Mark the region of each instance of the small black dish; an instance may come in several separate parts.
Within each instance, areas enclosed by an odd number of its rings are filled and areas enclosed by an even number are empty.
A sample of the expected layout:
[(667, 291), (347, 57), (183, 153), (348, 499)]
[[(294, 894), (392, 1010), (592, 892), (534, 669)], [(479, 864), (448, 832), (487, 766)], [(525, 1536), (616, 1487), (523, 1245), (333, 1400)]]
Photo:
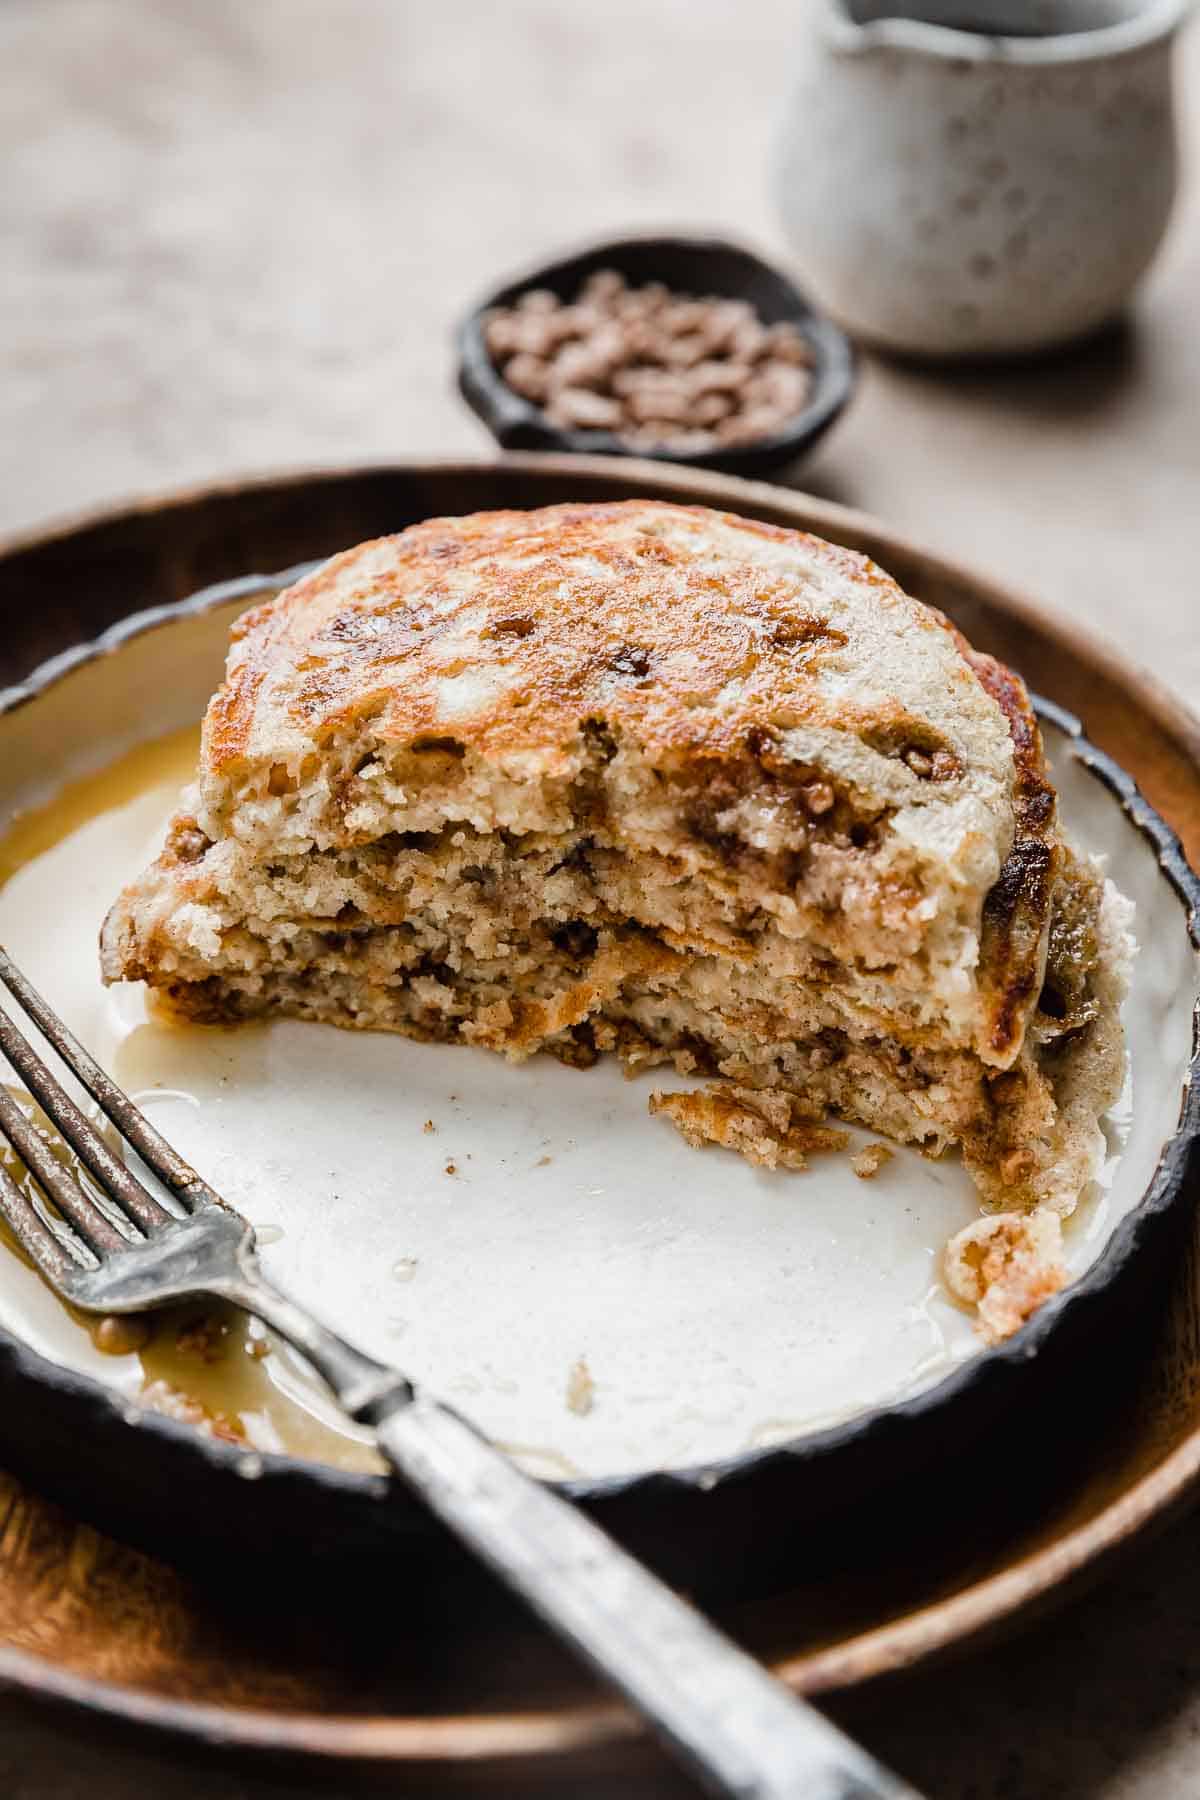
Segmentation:
[[(505, 449), (566, 451), (572, 454), (629, 454), (741, 475), (758, 475), (781, 468), (809, 450), (843, 409), (852, 392), (855, 376), (854, 351), (844, 332), (811, 306), (786, 277), (746, 249), (716, 238), (646, 237), (611, 242), (522, 274), (491, 293), (465, 320), (458, 331), (458, 383), (463, 396)], [(558, 428), (549, 422), (540, 408), (511, 389), (493, 363), (484, 338), (484, 321), (491, 308), (510, 305), (529, 288), (547, 288), (563, 300), (572, 300), (591, 273), (611, 267), (635, 287), (657, 280), (683, 294), (748, 300), (765, 323), (791, 322), (814, 351), (811, 400), (784, 429), (768, 437), (711, 451), (681, 452), (635, 448), (609, 431)]]

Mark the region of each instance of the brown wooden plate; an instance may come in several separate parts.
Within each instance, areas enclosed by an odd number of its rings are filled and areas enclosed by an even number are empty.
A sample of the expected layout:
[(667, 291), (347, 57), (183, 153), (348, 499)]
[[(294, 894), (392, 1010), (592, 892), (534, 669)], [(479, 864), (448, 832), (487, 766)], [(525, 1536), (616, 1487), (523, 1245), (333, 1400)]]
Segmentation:
[[(358, 1609), (348, 1613), (336, 1579), (312, 1570), (299, 1597), (293, 1569), (261, 1571), (252, 1609), (245, 1605), (245, 1570), (227, 1583), (190, 1578), (106, 1540), (11, 1482), (9, 1527), (0, 1543), (0, 1676), (27, 1689), (212, 1739), (360, 1760), (398, 1760), (528, 1780), (536, 1770), (580, 1771), (634, 1741), (625, 1714), (596, 1704), (590, 1686), (472, 1570), (441, 1559), (418, 1571), (407, 1558), (375, 1571), (376, 1588), (401, 1587), (419, 1627), (406, 1642), (383, 1641)], [(765, 1540), (775, 1554), (755, 1557), (752, 1595), (724, 1608), (728, 1622), (807, 1690), (851, 1685), (950, 1649), (1078, 1580), (1188, 1491), (1200, 1453), (1195, 1404), (1200, 1370), (1190, 1218), (1177, 1208), (1178, 1261), (1169, 1295), (1134, 1285), (1122, 1300), (1120, 1346), (1088, 1345), (1088, 1379), (1061, 1405), (1069, 1365), (1024, 1389), (1018, 1418), (963, 1457), (957, 1431), (935, 1472), (906, 1480), (902, 1460), (885, 1458), (820, 1534), (798, 1528), (795, 1488), (757, 1488), (743, 1506), (742, 1539), (701, 1532), (687, 1547), (692, 1563)], [(806, 528), (869, 550), (910, 589), (953, 615), (978, 645), (1014, 662), (1041, 691), (1082, 716), (1092, 739), (1129, 769), (1195, 854), (1200, 835), (1200, 762), (1196, 724), (1167, 696), (1078, 631), (1048, 620), (1033, 604), (935, 559), (858, 515), (780, 491), (655, 465), (526, 456), (491, 465), (432, 465), (283, 477), (173, 498), (87, 519), (8, 546), (0, 564), (0, 679), (12, 679), (140, 606), (168, 601), (248, 568), (273, 569), (435, 513), (640, 493), (707, 503)], [(608, 1517), (654, 1555), (663, 1524), (623, 1515), (618, 1495)], [(61, 1498), (70, 1500), (71, 1441), (63, 1434)]]

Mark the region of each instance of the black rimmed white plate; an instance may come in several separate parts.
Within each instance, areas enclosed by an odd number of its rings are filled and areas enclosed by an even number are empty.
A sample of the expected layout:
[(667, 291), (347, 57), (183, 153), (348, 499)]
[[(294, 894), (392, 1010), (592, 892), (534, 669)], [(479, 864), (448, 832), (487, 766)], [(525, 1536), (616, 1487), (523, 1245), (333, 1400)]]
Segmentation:
[[(819, 1158), (806, 1174), (763, 1173), (722, 1152), (696, 1153), (645, 1109), (649, 1080), (628, 1083), (609, 1062), (583, 1074), (543, 1058), (516, 1069), (490, 1054), (286, 1022), (231, 1031), (173, 1027), (151, 1018), (138, 988), (105, 993), (96, 973), (96, 929), (117, 888), (151, 857), (196, 748), (195, 723), (219, 678), (229, 622), (295, 573), (216, 586), (179, 606), (140, 616), (0, 697), (0, 822), (0, 940), (185, 1155), (258, 1227), (267, 1271), (369, 1350), (426, 1382), (541, 1474), (628, 1516), (639, 1506), (686, 1521), (680, 1541), (707, 1540), (728, 1491), (752, 1520), (755, 1491), (795, 1483), (799, 1517), (981, 1426), (1042, 1365), (1080, 1345), (1138, 1246), (1180, 1193), (1198, 1132), (1192, 1031), (1198, 988), (1194, 911), (1198, 888), (1166, 826), (1064, 713), (1041, 710), (1067, 828), (1108, 865), (1136, 906), (1137, 965), (1126, 1010), (1130, 1079), (1111, 1119), (1104, 1175), (1066, 1232), (1073, 1285), (1004, 1348), (986, 1352), (937, 1277), (944, 1240), (978, 1212), (974, 1189), (955, 1161), (931, 1163), (903, 1149), (872, 1183), (857, 1180), (846, 1157)], [(108, 1356), (13, 1256), (0, 1257), (0, 1399), (4, 1460), (140, 1539), (161, 1541), (164, 1485), (200, 1540), (363, 1549), (428, 1528), (401, 1495), (388, 1501), (368, 1443), (344, 1428), (300, 1366), (277, 1347), (262, 1361), (227, 1342), (214, 1364), (179, 1342)], [(225, 1442), (145, 1405), (147, 1379), (239, 1419), (244, 1438)]]

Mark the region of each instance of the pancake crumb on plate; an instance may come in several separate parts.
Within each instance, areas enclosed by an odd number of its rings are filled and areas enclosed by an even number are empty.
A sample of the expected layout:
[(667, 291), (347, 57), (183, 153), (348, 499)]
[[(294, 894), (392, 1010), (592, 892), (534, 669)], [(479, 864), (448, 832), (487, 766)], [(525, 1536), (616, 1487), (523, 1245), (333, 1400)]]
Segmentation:
[(856, 1176), (863, 1180), (871, 1180), (892, 1158), (894, 1153), (888, 1146), (881, 1143), (869, 1143), (851, 1157), (851, 1165)]
[[(434, 520), (344, 553), (238, 622), (225, 678), (206, 715), (201, 765), (156, 863), (118, 898), (102, 934), (105, 979), (149, 981), (180, 1014), (208, 1021), (281, 1014), (492, 1048), (518, 1059), (543, 1049), (581, 1067), (612, 1050), (632, 1069), (662, 1063), (723, 1082), (706, 1094), (658, 1095), (652, 1103), (695, 1139), (731, 1143), (758, 1163), (795, 1165), (827, 1112), (937, 1155), (957, 1146), (988, 1208), (1013, 1219), (1070, 1213), (1104, 1153), (1100, 1118), (1119, 1092), (1124, 1058), (1119, 1012), (1130, 948), (1128, 904), (1060, 830), (1037, 727), (1022, 683), (863, 557), (810, 536), (698, 508), (632, 501)], [(948, 1270), (957, 1295), (981, 1307), (1016, 1258), (1040, 1257), (1053, 1228), (1037, 1225), (1001, 1256), (1000, 1232), (952, 1248)], [(995, 1301), (984, 1321), (991, 1333), (1030, 1308)]]
[(848, 1133), (813, 1122), (809, 1105), (803, 1099), (782, 1090), (740, 1088), (730, 1084), (714, 1084), (702, 1092), (653, 1092), (649, 1110), (668, 1116), (688, 1142), (698, 1147), (710, 1141), (738, 1151), (751, 1163), (769, 1168), (804, 1169), (812, 1152), (843, 1150), (849, 1143)]

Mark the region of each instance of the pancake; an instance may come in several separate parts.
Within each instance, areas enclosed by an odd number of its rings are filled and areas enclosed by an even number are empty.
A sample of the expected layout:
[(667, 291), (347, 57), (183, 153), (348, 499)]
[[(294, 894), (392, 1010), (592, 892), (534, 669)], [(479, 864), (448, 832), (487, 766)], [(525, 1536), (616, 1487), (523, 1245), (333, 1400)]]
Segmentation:
[[(959, 1147), (987, 1205), (1015, 1216), (1072, 1210), (1103, 1149), (1099, 1120), (1122, 1081), (1121, 996), (1128, 949), (1125, 902), (1062, 834), (1036, 723), (1022, 683), (864, 557), (807, 535), (697, 508), (633, 501), (433, 520), (341, 554), (237, 624), (224, 683), (207, 711), (200, 768), (157, 862), (118, 898), (102, 933), (104, 979), (148, 981), (182, 1015), (229, 1021), (274, 1013), (482, 1046), (518, 1059), (543, 1049), (582, 1066), (611, 1050), (632, 1069), (663, 1063), (719, 1081), (705, 1108), (660, 1093), (654, 1106), (696, 1140), (722, 1141), (769, 1162), (775, 1119), (784, 1163), (800, 1161), (828, 1111), (935, 1154)], [(1007, 1262), (997, 1236), (950, 1261), (958, 1292), (995, 1283)]]

